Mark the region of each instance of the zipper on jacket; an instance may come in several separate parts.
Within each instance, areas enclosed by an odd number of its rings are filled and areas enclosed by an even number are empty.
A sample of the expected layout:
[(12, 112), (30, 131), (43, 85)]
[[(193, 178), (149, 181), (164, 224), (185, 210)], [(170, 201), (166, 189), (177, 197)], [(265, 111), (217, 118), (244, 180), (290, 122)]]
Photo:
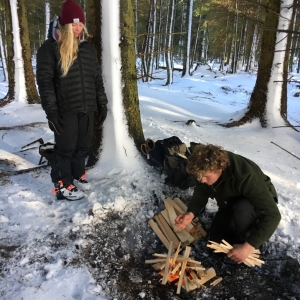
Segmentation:
[(85, 94), (84, 83), (83, 78), (82, 63), (80, 55), (80, 52), (78, 48), (78, 56), (77, 54), (79, 66), (80, 72), (81, 82), (81, 86), (83, 98), (84, 109), (84, 113), (86, 113), (87, 109), (86, 108), (86, 99)]

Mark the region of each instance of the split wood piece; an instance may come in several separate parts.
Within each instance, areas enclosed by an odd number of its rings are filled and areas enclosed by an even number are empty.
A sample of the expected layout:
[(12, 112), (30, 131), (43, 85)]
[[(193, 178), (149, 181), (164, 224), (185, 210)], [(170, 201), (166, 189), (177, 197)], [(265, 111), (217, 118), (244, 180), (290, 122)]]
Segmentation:
[(166, 263), (165, 267), (164, 274), (163, 278), (162, 283), (163, 284), (165, 285), (167, 282), (169, 273), (170, 261), (173, 250), (173, 243), (174, 242), (170, 241), (170, 245), (168, 251), (168, 255), (166, 259)]
[(153, 220), (151, 218), (148, 222), (148, 223), (153, 230), (161, 241), (165, 246), (168, 250), (169, 248), (169, 244), (170, 244), (166, 237), (164, 235)]
[(169, 202), (173, 201), (169, 198), (168, 198), (164, 200), (164, 203), (169, 216), (170, 224), (175, 232), (177, 233), (182, 231), (183, 230), (175, 225), (175, 220), (177, 217), (177, 215), (172, 204)]
[(174, 198), (173, 201), (179, 206), (183, 213), (187, 212), (187, 206), (179, 199), (181, 198)]
[(222, 277), (219, 278), (215, 280), (209, 285), (214, 286), (215, 286), (222, 281)]
[[(190, 258), (188, 258), (180, 256), (176, 260), (176, 262), (183, 262), (192, 263), (196, 264), (201, 265), (201, 262), (196, 261)], [(151, 264), (162, 263), (166, 262), (166, 257), (168, 256), (165, 256), (165, 258), (161, 258), (149, 260), (145, 260), (146, 265), (147, 264)], [(172, 257), (171, 255), (171, 259), (173, 259)]]
[(216, 272), (215, 272), (214, 268), (210, 268), (206, 271), (206, 275), (205, 277), (201, 277), (201, 280), (198, 280), (198, 282), (201, 286), (202, 285), (211, 279), (216, 276)]
[[(216, 253), (226, 253), (226, 254), (233, 248), (229, 243), (224, 240), (223, 239), (221, 244), (212, 241), (208, 241), (212, 244), (208, 244), (207, 247), (214, 249)], [(243, 261), (244, 264), (250, 267), (260, 266), (265, 263), (257, 257), (260, 252), (258, 249), (256, 249), (252, 252), (254, 253), (250, 253), (247, 258)]]
[[(175, 220), (178, 215), (183, 214), (187, 211), (183, 211), (180, 206), (170, 198), (168, 198), (164, 200), (165, 205), (167, 210), (168, 210), (168, 207), (173, 207), (174, 210), (176, 215), (174, 219), (174, 225), (178, 228), (175, 224)], [(187, 225), (185, 229), (186, 230), (189, 232), (192, 230), (194, 230), (194, 227), (191, 223)], [(168, 212), (169, 214), (169, 211)]]
[(171, 272), (172, 275), (174, 275), (178, 270), (181, 266), (181, 263), (178, 263), (173, 269)]
[[(180, 294), (180, 292), (182, 284), (183, 277), (185, 274), (185, 270), (187, 262), (188, 261), (184, 261), (182, 264), (180, 276), (177, 289), (176, 293), (179, 294)], [(183, 257), (186, 258), (188, 258), (190, 254), (191, 251), (191, 247), (187, 246)]]
[(178, 255), (181, 249), (181, 247), (180, 249), (181, 243), (179, 243), (177, 249), (175, 253), (172, 257), (172, 263), (170, 267), (171, 267), (169, 271), (169, 275), (168, 273), (169, 276), (172, 270), (171, 268), (175, 265), (178, 257)]
[(152, 264), (152, 267), (156, 270), (163, 270), (165, 267), (165, 263), (154, 263), (156, 264)]
[[(207, 232), (205, 231), (200, 223), (198, 218), (195, 218), (186, 228), (189, 232), (193, 232), (196, 227), (196, 231), (199, 231), (202, 236), (205, 237), (207, 234)], [(187, 211), (187, 206), (179, 199), (181, 198), (174, 198), (172, 202), (174, 207), (178, 212), (182, 213), (186, 213)], [(190, 228), (189, 226), (190, 224)]]
[[(182, 231), (178, 232), (176, 232), (176, 234), (180, 240), (184, 245), (187, 245), (193, 242), (194, 241), (194, 237), (187, 231), (184, 228)], [(163, 210), (161, 213), (169, 225), (172, 226), (169, 217), (167, 210)]]
[(180, 242), (178, 238), (170, 227), (169, 225), (161, 214), (158, 215), (154, 217), (160, 228), (166, 237), (169, 242), (173, 241), (173, 244), (175, 250), (178, 246), (179, 242)]

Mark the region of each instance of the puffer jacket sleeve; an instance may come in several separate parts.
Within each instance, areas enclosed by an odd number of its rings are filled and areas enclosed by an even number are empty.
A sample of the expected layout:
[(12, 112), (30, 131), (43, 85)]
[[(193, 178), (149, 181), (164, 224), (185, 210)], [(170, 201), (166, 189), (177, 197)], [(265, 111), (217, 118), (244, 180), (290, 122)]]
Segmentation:
[(37, 58), (36, 76), (39, 92), (41, 99), (42, 106), (47, 115), (51, 113), (57, 113), (58, 109), (57, 105), (57, 101), (55, 85), (55, 75), (57, 72), (57, 59), (54, 48), (54, 43), (53, 39), (47, 39), (38, 50), (36, 58)]
[(108, 102), (103, 82), (102, 75), (102, 69), (98, 61), (95, 50), (94, 52), (95, 68), (95, 87), (96, 89), (97, 105), (99, 109), (101, 105), (107, 105)]

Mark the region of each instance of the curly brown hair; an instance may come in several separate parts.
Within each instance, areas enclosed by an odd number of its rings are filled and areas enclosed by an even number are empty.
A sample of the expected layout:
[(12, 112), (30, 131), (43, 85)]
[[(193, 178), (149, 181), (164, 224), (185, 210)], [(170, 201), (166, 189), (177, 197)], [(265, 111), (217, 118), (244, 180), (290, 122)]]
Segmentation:
[(213, 172), (217, 172), (226, 168), (229, 164), (229, 159), (226, 151), (220, 146), (210, 144), (206, 145), (200, 144), (194, 148), (193, 153), (189, 156), (186, 169), (188, 173), (194, 176), (200, 181), (205, 173), (209, 171)]

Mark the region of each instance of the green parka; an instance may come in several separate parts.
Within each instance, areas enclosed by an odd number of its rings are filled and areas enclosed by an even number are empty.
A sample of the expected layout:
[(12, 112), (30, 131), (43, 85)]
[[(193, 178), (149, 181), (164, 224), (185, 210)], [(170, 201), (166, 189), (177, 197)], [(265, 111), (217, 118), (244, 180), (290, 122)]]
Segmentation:
[(269, 177), (265, 175), (259, 167), (252, 161), (246, 158), (228, 151), (227, 150), (230, 164), (222, 173), (217, 182), (212, 186), (197, 181), (194, 193), (188, 206), (188, 212), (192, 212), (196, 217), (206, 205), (209, 197), (216, 200), (220, 210), (227, 208), (236, 198), (241, 197), (248, 199), (255, 208), (258, 217), (258, 221), (252, 229), (247, 241), (251, 245), (256, 248), (262, 245), (272, 235), (279, 223), (281, 216), (277, 206), (277, 193)]

